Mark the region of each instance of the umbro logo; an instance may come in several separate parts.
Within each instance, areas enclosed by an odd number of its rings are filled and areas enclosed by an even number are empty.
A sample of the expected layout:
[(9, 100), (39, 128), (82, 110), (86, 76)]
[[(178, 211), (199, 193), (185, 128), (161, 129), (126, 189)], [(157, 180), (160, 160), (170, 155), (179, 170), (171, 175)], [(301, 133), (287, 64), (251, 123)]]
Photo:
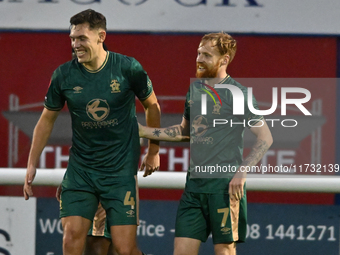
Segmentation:
[(79, 86), (77, 86), (73, 88), (75, 94), (76, 93), (81, 93), (81, 91), (83, 88)]
[(126, 212), (128, 215), (127, 217), (135, 217), (134, 214), (135, 214), (134, 210), (130, 210)]
[(229, 234), (231, 229), (227, 227), (223, 227), (225, 228), (221, 228), (221, 230), (223, 233), (224, 234)]

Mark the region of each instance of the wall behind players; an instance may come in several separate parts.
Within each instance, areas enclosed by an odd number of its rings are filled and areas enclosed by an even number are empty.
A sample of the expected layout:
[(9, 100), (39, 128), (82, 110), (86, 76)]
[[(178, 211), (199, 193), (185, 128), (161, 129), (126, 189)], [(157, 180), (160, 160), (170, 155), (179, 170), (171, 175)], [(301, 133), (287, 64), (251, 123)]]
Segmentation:
[[(322, 77), (336, 77), (336, 38), (328, 37), (295, 37), (234, 35), (238, 42), (238, 52), (228, 71), (234, 78), (241, 77), (253, 78), (260, 77), (276, 77), (280, 78), (293, 77), (313, 78)], [(2, 50), (0, 66), (0, 82), (1, 86), (0, 103), (1, 112), (8, 111), (13, 100), (10, 103), (10, 95), (15, 94), (19, 105), (25, 106), (38, 103), (42, 103), (53, 71), (62, 63), (70, 59), (71, 51), (68, 33), (39, 33), (31, 32), (19, 33), (1, 32), (0, 46)], [(184, 96), (187, 92), (189, 81), (195, 74), (195, 62), (197, 47), (202, 34), (177, 35), (165, 34), (131, 34), (109, 33), (106, 41), (109, 49), (124, 54), (132, 56), (139, 60), (152, 79), (155, 91), (158, 96)], [(3, 149), (0, 156), (0, 167), (8, 167), (8, 150), (9, 122), (0, 114), (0, 121), (4, 124), (0, 126), (0, 145)], [(13, 167), (25, 167), (30, 143), (28, 137), (18, 130), (18, 155)], [(162, 113), (183, 113), (183, 101), (163, 104)], [(22, 109), (20, 111), (41, 111), (41, 107)]]
[[(49, 82), (51, 74), (58, 65), (69, 60), (71, 53), (70, 41), (66, 32), (47, 32), (43, 33), (35, 32), (0, 32), (0, 48), (2, 49), (0, 67), (0, 82), (1, 86), (0, 101), (0, 109), (2, 113), (8, 111), (11, 104), (15, 106), (15, 100), (9, 95), (15, 95), (19, 106), (29, 106), (41, 103), (39, 107), (16, 109), (22, 111), (41, 111), (43, 101)], [(335, 37), (240, 35), (236, 33), (235, 37), (238, 42), (238, 52), (228, 71), (234, 78), (243, 77), (249, 78), (266, 77), (278, 78), (300, 77), (305, 78), (336, 77), (336, 41)], [(110, 50), (135, 57), (143, 65), (153, 82), (155, 91), (158, 96), (184, 96), (187, 91), (190, 78), (195, 76), (195, 63), (197, 46), (203, 34), (184, 34), (124, 33), (108, 33), (106, 42)], [(10, 122), (1, 114), (0, 119), (0, 145), (2, 149), (0, 156), (0, 167), (9, 167), (9, 146)], [(16, 158), (12, 155), (13, 167), (25, 167), (31, 140), (19, 129), (11, 131), (17, 134), (17, 153)], [(162, 114), (171, 113), (182, 114), (184, 101), (162, 102)], [(330, 161), (334, 160), (335, 148), (334, 144), (323, 144), (323, 153)], [(169, 153), (172, 149), (167, 149), (167, 154), (162, 155), (164, 164), (163, 170), (166, 169), (171, 158)], [(174, 147), (175, 153), (172, 157), (183, 158), (183, 148)], [(61, 155), (67, 155), (67, 145), (61, 148)], [(54, 167), (55, 158), (51, 158), (48, 167)], [(179, 163), (175, 166), (175, 170), (182, 170), (183, 164)], [(323, 111), (331, 113), (335, 111), (334, 107)], [(279, 157), (279, 152), (274, 150), (273, 157)], [(1, 189), (4, 193), (11, 188), (3, 187)], [(326, 131), (324, 136), (331, 136), (334, 134)], [(52, 149), (57, 152), (56, 145)], [(138, 111), (143, 110), (138, 105)], [(254, 94), (258, 93), (254, 88)], [(322, 93), (323, 88), (319, 86)]]

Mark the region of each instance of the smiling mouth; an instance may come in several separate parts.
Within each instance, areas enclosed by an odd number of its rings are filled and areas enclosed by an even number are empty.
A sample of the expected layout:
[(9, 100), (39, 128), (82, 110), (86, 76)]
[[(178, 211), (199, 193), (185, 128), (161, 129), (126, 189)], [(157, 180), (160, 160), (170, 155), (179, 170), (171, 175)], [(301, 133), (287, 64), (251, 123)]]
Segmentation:
[(81, 56), (85, 55), (85, 51), (76, 51), (76, 53), (77, 57), (81, 57)]
[(203, 66), (198, 65), (197, 68), (198, 71), (204, 71), (206, 68)]

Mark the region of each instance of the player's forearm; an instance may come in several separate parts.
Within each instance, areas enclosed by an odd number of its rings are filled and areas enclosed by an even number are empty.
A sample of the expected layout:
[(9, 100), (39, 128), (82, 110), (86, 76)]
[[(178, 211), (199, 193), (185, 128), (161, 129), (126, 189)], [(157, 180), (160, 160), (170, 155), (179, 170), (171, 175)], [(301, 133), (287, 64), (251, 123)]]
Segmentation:
[(189, 141), (189, 137), (187, 136), (183, 136), (183, 131), (181, 125), (178, 124), (170, 127), (162, 128), (152, 128), (140, 125), (139, 126), (139, 133), (140, 137), (161, 141), (178, 142), (185, 141)]
[(241, 166), (246, 167), (250, 167), (254, 166), (259, 162), (270, 147), (273, 141), (270, 133), (267, 135), (263, 135), (265, 136), (258, 137), (249, 154), (243, 161), (241, 164)]
[(36, 126), (33, 133), (33, 138), (29, 155), (28, 159), (28, 163), (27, 166), (30, 167), (36, 167), (38, 163), (41, 154), (43, 150), (46, 145), (51, 133), (53, 128), (53, 124), (39, 120), (39, 121)]
[[(147, 108), (145, 109), (146, 123), (148, 127), (156, 128), (160, 127), (160, 114), (161, 116), (160, 108), (159, 104), (157, 103), (158, 102), (154, 103)], [(149, 153), (153, 154), (157, 154), (159, 151), (159, 141), (153, 140), (149, 140), (148, 151)]]

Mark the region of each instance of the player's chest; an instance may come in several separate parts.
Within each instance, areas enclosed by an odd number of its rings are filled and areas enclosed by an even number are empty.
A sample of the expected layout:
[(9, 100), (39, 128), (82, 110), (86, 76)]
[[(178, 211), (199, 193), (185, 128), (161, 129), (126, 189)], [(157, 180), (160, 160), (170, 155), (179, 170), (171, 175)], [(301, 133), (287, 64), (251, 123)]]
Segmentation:
[(134, 98), (134, 95), (128, 80), (122, 76), (116, 75), (110, 75), (105, 78), (101, 77), (92, 79), (74, 79), (69, 82), (63, 92), (68, 105), (76, 108), (85, 106), (94, 101), (101, 101), (106, 103), (110, 107), (119, 107), (125, 103), (132, 98)]
[(207, 119), (212, 120), (218, 118), (224, 118), (229, 117), (233, 115), (233, 110), (232, 101), (228, 100), (228, 98), (222, 93), (213, 93), (212, 91), (202, 90), (191, 90), (190, 100), (188, 102), (190, 110), (191, 117), (196, 117), (194, 116), (200, 115), (205, 116)]

